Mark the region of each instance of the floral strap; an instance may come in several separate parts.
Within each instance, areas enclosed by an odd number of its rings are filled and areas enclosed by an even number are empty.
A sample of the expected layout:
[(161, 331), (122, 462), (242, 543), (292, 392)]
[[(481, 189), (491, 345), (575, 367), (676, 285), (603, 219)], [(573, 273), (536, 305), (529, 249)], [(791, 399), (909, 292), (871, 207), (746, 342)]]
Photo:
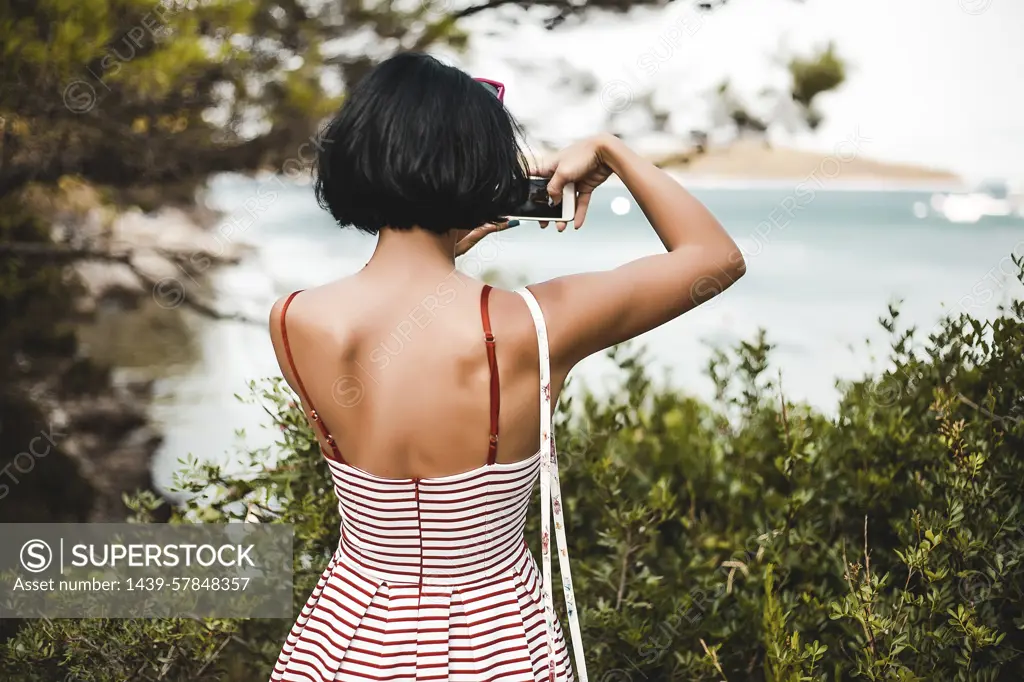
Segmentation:
[(541, 426), (540, 481), (541, 507), (542, 596), (547, 632), (548, 676), (549, 682), (555, 680), (555, 659), (554, 630), (556, 619), (553, 603), (550, 536), (551, 510), (554, 509), (554, 521), (560, 572), (563, 578), (563, 588), (578, 679), (582, 682), (588, 681), (579, 622), (575, 601), (567, 550), (558, 471), (557, 457), (551, 420), (552, 415), (550, 361), (546, 324), (539, 304), (531, 292), (526, 287), (516, 290), (526, 302), (536, 326), (540, 364), (540, 422)]

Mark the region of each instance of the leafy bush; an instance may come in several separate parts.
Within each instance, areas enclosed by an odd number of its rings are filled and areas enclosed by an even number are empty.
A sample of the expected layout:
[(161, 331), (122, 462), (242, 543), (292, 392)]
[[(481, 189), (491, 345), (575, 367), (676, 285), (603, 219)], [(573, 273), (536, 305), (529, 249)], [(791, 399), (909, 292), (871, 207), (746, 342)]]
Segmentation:
[[(564, 503), (591, 678), (603, 682), (656, 680), (796, 682), (806, 680), (1024, 680), (1024, 532), (1024, 303), (1016, 302), (992, 323), (961, 316), (945, 319), (916, 351), (917, 333), (899, 331), (897, 310), (881, 322), (892, 332), (891, 370), (845, 386), (835, 419), (786, 399), (779, 380), (769, 369), (770, 347), (763, 336), (714, 355), (707, 369), (717, 388), (713, 404), (653, 387), (642, 353), (623, 346), (610, 352), (624, 372), (621, 389), (600, 400), (588, 393), (563, 402), (558, 417)], [(81, 681), (265, 679), (290, 623), (279, 621), (163, 621), (40, 621), (22, 628), (0, 654), (0, 670), (11, 680), (53, 680), (58, 669)], [(181, 485), (196, 496), (173, 521), (239, 521), (255, 510), (267, 521), (294, 524), (297, 535), (295, 606), (302, 604), (338, 542), (336, 502), (311, 432), (279, 380), (254, 389), (283, 435), (276, 449), (248, 453), (253, 476), (229, 476), (217, 467), (191, 462)], [(141, 522), (158, 501), (144, 494), (129, 502)], [(527, 532), (531, 543), (538, 536), (534, 514)]]

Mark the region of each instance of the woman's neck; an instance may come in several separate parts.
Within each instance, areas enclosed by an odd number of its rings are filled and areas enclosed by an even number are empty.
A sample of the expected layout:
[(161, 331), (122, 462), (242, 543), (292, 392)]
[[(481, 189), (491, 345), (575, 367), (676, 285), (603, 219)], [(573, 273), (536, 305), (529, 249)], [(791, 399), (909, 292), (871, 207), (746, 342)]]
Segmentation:
[(414, 270), (427, 271), (454, 270), (454, 249), (457, 235), (454, 230), (442, 235), (419, 228), (407, 230), (397, 230), (390, 228), (384, 228), (379, 232), (377, 245), (367, 267), (384, 267), (389, 268), (400, 267), (407, 272)]

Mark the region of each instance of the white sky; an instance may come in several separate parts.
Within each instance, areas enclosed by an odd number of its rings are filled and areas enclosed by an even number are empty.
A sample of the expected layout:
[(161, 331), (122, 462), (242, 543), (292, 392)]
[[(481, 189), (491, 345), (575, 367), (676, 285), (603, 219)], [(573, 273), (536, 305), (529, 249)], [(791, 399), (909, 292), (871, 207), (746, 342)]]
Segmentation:
[[(819, 103), (827, 119), (816, 135), (789, 139), (788, 144), (828, 150), (857, 132), (870, 139), (864, 155), (884, 160), (909, 162), (951, 170), (971, 181), (994, 176), (1024, 180), (1024, 4), (1020, 0), (743, 0), (736, 1), (696, 23), (689, 4), (619, 16), (593, 16), (582, 25), (546, 31), (517, 8), (503, 8), (523, 21), (513, 26), (486, 15), (465, 23), (472, 36), (470, 51), (453, 60), (473, 73), (507, 83), (506, 104), (538, 136), (563, 142), (607, 127), (607, 108), (626, 109), (625, 117), (641, 113), (640, 107), (627, 107), (631, 97), (653, 88), (656, 101), (673, 109), (673, 129), (683, 132), (700, 123), (708, 101), (699, 94), (729, 76), (742, 93), (756, 94), (765, 85), (784, 85), (785, 77), (776, 60), (781, 48), (801, 54), (832, 39), (850, 67), (847, 83)], [(556, 82), (566, 72), (558, 60), (596, 74), (598, 93), (583, 100), (566, 94)]]

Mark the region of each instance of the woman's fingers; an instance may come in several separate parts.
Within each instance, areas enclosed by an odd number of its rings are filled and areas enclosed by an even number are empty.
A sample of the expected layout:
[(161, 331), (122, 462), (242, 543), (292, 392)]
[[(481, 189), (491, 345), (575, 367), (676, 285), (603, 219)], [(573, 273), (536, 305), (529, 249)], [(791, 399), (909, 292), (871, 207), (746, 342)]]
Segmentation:
[(496, 224), (490, 223), (486, 223), (472, 230), (466, 238), (474, 244), (478, 242), (488, 234), (497, 231), (498, 228)]
[(492, 223), (488, 222), (470, 230), (467, 235), (456, 243), (455, 248), (455, 255), (459, 257), (474, 247), (485, 237), (491, 232), (497, 231), (496, 226)]
[(585, 218), (592, 194), (589, 192), (583, 192), (578, 194), (576, 201), (576, 207), (574, 219), (575, 230), (581, 228), (584, 222)]
[(565, 173), (556, 169), (548, 182), (547, 189), (549, 196), (553, 199), (555, 203), (560, 204), (562, 199), (563, 190), (567, 182), (571, 182), (569, 178)]
[(505, 219), (494, 223), (486, 223), (479, 228), (476, 229), (483, 230), (485, 234), (502, 231), (519, 225), (520, 221), (518, 220), (509, 220)]
[(470, 232), (470, 236), (474, 239), (474, 243), (478, 242), (489, 234), (502, 231), (518, 225), (519, 220), (503, 220), (495, 223), (486, 223)]
[(457, 257), (464, 254), (483, 238), (484, 234), (480, 234), (480, 228), (472, 230), (455, 244), (455, 256)]
[(536, 160), (529, 164), (529, 175), (535, 177), (549, 177), (554, 174), (557, 164), (557, 158), (550, 159), (538, 162)]
[(520, 221), (516, 220), (508, 221), (506, 220), (495, 223), (486, 223), (470, 231), (461, 239), (456, 244), (455, 253), (456, 257), (464, 254), (488, 235), (495, 232), (499, 232), (518, 225)]

